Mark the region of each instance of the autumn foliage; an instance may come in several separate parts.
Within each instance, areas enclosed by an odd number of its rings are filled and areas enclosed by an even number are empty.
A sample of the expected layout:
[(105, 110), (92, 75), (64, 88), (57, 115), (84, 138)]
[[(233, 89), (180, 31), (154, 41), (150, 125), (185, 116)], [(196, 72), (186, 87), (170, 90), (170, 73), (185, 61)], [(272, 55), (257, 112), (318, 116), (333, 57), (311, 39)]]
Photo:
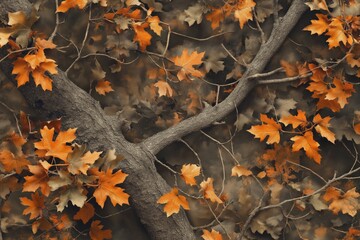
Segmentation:
[[(360, 111), (359, 107), (360, 49), (360, 2), (356, 0), (342, 1), (312, 0), (303, 2), (309, 7), (308, 15), (300, 22), (276, 57), (267, 65), (265, 73), (247, 76), (249, 65), (270, 34), (272, 24), (276, 26), (288, 9), (291, 1), (254, 0), (206, 1), (189, 1), (184, 5), (162, 1), (136, 0), (59, 0), (35, 5), (33, 12), (9, 12), (6, 24), (0, 28), (0, 46), (3, 52), (0, 61), (10, 61), (15, 87), (22, 91), (25, 87), (40, 88), (51, 96), (54, 89), (54, 76), (65, 75), (98, 101), (106, 114), (119, 123), (119, 128), (128, 140), (137, 143), (154, 134), (211, 108), (217, 108), (237, 87), (242, 76), (259, 84), (242, 104), (229, 103), (235, 111), (225, 119), (213, 122), (212, 126), (182, 139), (154, 157), (159, 171), (171, 187), (155, 202), (167, 219), (183, 211), (187, 213), (197, 237), (207, 240), (238, 239), (339, 239), (350, 240), (360, 238), (360, 224), (358, 211), (360, 207), (359, 178)], [(0, 131), (0, 183), (1, 231), (7, 233), (16, 225), (28, 226), (28, 232), (24, 238), (75, 239), (79, 236), (94, 240), (115, 239), (114, 229), (101, 214), (113, 207), (110, 216), (127, 211), (120, 207), (137, 203), (122, 185), (132, 176), (117, 165), (126, 159), (110, 145), (105, 149), (89, 149), (86, 143), (79, 141), (78, 136), (84, 134), (75, 128), (63, 129), (61, 118), (48, 121), (7, 106), (0, 98), (0, 103), (12, 120), (4, 134)], [(55, 19), (53, 31), (45, 28), (46, 14)], [(12, 212), (14, 198), (21, 207), (20, 215)], [(72, 27), (68, 21), (79, 20)], [(81, 31), (80, 37), (71, 31)], [(39, 102), (36, 107), (41, 108), (43, 103)]]

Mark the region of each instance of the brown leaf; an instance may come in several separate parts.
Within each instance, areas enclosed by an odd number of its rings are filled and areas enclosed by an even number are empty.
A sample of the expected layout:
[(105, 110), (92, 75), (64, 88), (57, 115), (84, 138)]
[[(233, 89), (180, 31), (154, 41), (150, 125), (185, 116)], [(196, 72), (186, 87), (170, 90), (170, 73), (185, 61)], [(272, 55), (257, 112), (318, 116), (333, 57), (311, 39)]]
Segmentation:
[(85, 203), (83, 207), (74, 215), (74, 220), (80, 220), (85, 224), (93, 217), (95, 213), (95, 209), (92, 204), (88, 203)]

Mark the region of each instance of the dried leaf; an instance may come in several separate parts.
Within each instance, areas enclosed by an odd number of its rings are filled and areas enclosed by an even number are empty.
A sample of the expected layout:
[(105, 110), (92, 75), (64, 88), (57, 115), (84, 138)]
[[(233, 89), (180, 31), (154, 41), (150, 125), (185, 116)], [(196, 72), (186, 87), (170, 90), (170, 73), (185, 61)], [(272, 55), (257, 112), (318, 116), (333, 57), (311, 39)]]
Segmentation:
[(93, 217), (95, 213), (95, 209), (92, 204), (88, 203), (85, 203), (83, 207), (74, 215), (74, 220), (80, 220), (85, 224)]
[(181, 195), (178, 194), (178, 190), (175, 186), (170, 192), (165, 194), (158, 199), (157, 203), (161, 204), (165, 204), (164, 209), (165, 214), (166, 212), (167, 217), (170, 217), (172, 214), (180, 212), (179, 211), (181, 206), (182, 208), (186, 210), (190, 210), (189, 205), (185, 197)]
[(320, 114), (318, 114), (314, 117), (313, 122), (316, 124), (315, 129), (321, 136), (329, 140), (330, 142), (335, 143), (335, 134), (331, 131), (329, 129), (330, 125), (329, 121), (331, 120), (331, 117), (328, 116), (324, 118), (322, 118)]
[(249, 132), (255, 136), (255, 138), (259, 138), (261, 142), (262, 141), (267, 137), (268, 137), (267, 144), (279, 143), (280, 139), (280, 135), (279, 131), (281, 130), (281, 125), (279, 124), (274, 120), (270, 118), (269, 118), (264, 114), (260, 114), (260, 120), (262, 121), (262, 125), (252, 126), (248, 132)]
[(307, 123), (307, 119), (304, 111), (300, 110), (297, 110), (297, 114), (296, 116), (290, 115), (291, 116), (286, 116), (282, 117), (279, 121), (285, 124), (285, 126), (291, 124), (294, 129), (298, 127), (298, 126), (305, 127), (306, 127)]
[(64, 0), (66, 1), (62, 1), (59, 7), (57, 8), (56, 12), (60, 12), (64, 13), (68, 11), (71, 8), (79, 7), (77, 8), (82, 9), (87, 5), (88, 1), (86, 0)]
[(185, 164), (182, 166), (181, 173), (181, 177), (185, 182), (187, 184), (191, 186), (195, 185), (197, 184), (195, 178), (196, 177), (200, 175), (200, 170), (202, 169), (198, 166), (194, 164)]
[(213, 184), (213, 179), (211, 178), (207, 178), (206, 182), (205, 180), (200, 184), (201, 190), (202, 191), (205, 198), (210, 200), (212, 202), (216, 202), (220, 204), (224, 202), (215, 194)]
[(291, 138), (292, 142), (293, 140), (294, 142), (292, 146), (292, 150), (295, 152), (301, 150), (299, 149), (304, 149), (305, 152), (308, 157), (313, 159), (316, 163), (320, 164), (321, 160), (321, 156), (319, 153), (319, 143), (316, 142), (313, 138), (313, 134), (311, 131), (307, 131), (303, 136), (296, 136)]
[(239, 177), (244, 176), (248, 176), (252, 175), (252, 172), (246, 168), (242, 166), (238, 165), (237, 165), (233, 167), (232, 170), (231, 176), (237, 176)]
[(97, 83), (97, 84), (95, 88), (96, 92), (101, 95), (105, 95), (110, 92), (114, 91), (111, 85), (111, 82), (110, 82), (106, 80), (99, 80)]
[(89, 234), (91, 238), (91, 240), (97, 240), (112, 239), (112, 235), (111, 230), (107, 229), (108, 230), (104, 230), (103, 227), (104, 227), (99, 220), (94, 220), (91, 225)]
[(255, 7), (256, 3), (252, 0), (243, 0), (239, 2), (234, 13), (234, 17), (239, 20), (240, 25), (241, 30), (245, 24), (250, 20), (253, 20), (252, 9)]
[(30, 220), (36, 218), (40, 216), (42, 216), (42, 212), (45, 207), (44, 202), (44, 196), (40, 196), (38, 192), (34, 193), (36, 194), (31, 194), (31, 199), (25, 197), (21, 197), (20, 200), (22, 205), (27, 206), (28, 206), (25, 210), (24, 208), (23, 214), (26, 215), (30, 214)]
[(205, 229), (203, 231), (203, 235), (201, 237), (205, 240), (221, 240), (223, 239), (220, 233), (217, 231), (213, 229), (212, 228), (211, 232)]
[(188, 49), (184, 49), (182, 52), (181, 56), (178, 56), (173, 59), (174, 60), (174, 64), (182, 68), (181, 69), (178, 73), (177, 76), (180, 81), (185, 80), (183, 79), (188, 79), (187, 75), (189, 75), (195, 77), (203, 77), (204, 75), (203, 73), (193, 67), (196, 65), (199, 65), (203, 63), (202, 59), (204, 56), (205, 52), (198, 53), (197, 51), (193, 52), (190, 55)]

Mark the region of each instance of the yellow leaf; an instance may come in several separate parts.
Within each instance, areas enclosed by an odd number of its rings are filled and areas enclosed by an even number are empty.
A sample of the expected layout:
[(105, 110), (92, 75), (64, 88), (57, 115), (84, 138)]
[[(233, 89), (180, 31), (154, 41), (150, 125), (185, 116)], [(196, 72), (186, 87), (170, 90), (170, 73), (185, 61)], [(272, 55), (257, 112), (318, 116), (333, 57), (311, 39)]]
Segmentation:
[(313, 138), (313, 134), (311, 131), (307, 131), (303, 136), (296, 136), (291, 138), (292, 142), (293, 140), (294, 142), (292, 146), (292, 150), (295, 152), (301, 150), (299, 149), (304, 149), (305, 152), (308, 157), (313, 159), (316, 163), (320, 164), (321, 160), (321, 156), (319, 153), (319, 145)]
[(167, 214), (167, 218), (168, 217), (175, 213), (178, 213), (180, 209), (180, 207), (182, 207), (186, 210), (190, 210), (189, 205), (185, 197), (178, 194), (178, 190), (175, 186), (169, 193), (165, 194), (158, 199), (157, 203), (161, 204), (165, 204), (164, 208), (164, 212)]
[(198, 166), (194, 164), (185, 164), (182, 166), (181, 173), (181, 177), (185, 182), (187, 184), (191, 186), (196, 185), (196, 182), (195, 177), (199, 176), (201, 168)]

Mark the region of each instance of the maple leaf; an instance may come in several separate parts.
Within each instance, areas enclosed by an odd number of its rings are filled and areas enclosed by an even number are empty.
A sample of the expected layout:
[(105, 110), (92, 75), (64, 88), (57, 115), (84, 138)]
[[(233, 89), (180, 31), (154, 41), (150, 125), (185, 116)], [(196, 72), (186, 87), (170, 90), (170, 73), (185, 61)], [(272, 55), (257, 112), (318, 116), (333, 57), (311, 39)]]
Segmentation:
[(167, 217), (170, 217), (172, 214), (180, 212), (179, 211), (181, 206), (182, 208), (186, 210), (190, 210), (189, 205), (185, 197), (181, 195), (178, 194), (178, 190), (175, 186), (170, 192), (165, 194), (158, 199), (157, 203), (161, 204), (165, 204), (164, 209), (165, 214), (166, 212)]
[(337, 101), (340, 105), (342, 109), (347, 103), (348, 103), (347, 98), (351, 97), (352, 93), (355, 92), (354, 87), (353, 89), (353, 84), (346, 82), (341, 81), (339, 78), (335, 77), (333, 81), (333, 83), (334, 87), (330, 88), (330, 89), (326, 95), (325, 99), (329, 100), (333, 100), (337, 99)]
[(29, 74), (31, 73), (35, 82), (36, 86), (40, 85), (44, 91), (47, 90), (52, 90), (52, 81), (49, 77), (45, 75), (46, 71), (52, 74), (57, 74), (58, 72), (56, 68), (57, 66), (54, 60), (46, 58), (43, 48), (37, 48), (35, 54), (27, 54), (24, 58), (20, 57), (14, 62), (14, 67), (11, 74), (17, 74), (16, 79), (19, 87), (23, 85), (29, 81)]
[(169, 84), (167, 82), (163, 81), (159, 81), (155, 83), (154, 86), (158, 88), (158, 93), (161, 98), (161, 96), (165, 96), (172, 97), (173, 95), (173, 90)]
[(95, 213), (95, 209), (92, 204), (88, 203), (85, 203), (81, 209), (74, 215), (74, 220), (80, 220), (85, 224), (93, 217)]
[(203, 235), (201, 237), (205, 240), (222, 240), (222, 238), (221, 234), (217, 231), (213, 229), (212, 228), (211, 232), (205, 229), (203, 231)]
[(204, 75), (205, 74), (200, 71), (195, 69), (193, 65), (199, 65), (203, 63), (202, 59), (204, 56), (205, 52), (197, 53), (199, 52), (195, 51), (190, 54), (189, 53), (188, 49), (184, 49), (182, 52), (181, 56), (176, 56), (173, 60), (175, 65), (176, 65), (182, 68), (181, 69), (178, 73), (177, 76), (180, 81), (187, 79), (187, 75), (190, 75), (194, 77), (203, 77)]
[(25, 177), (25, 182), (23, 186), (23, 192), (34, 192), (39, 188), (40, 188), (43, 195), (48, 196), (50, 192), (50, 188), (48, 184), (49, 177), (48, 176), (47, 170), (45, 169), (40, 165), (30, 165), (28, 166), (29, 170), (33, 175)]
[(57, 206), (57, 210), (58, 212), (62, 212), (64, 209), (64, 208), (68, 206), (68, 202), (71, 201), (74, 206), (83, 207), (84, 204), (87, 198), (83, 193), (83, 189), (81, 187), (75, 186), (76, 187), (72, 187), (61, 194), (59, 198), (59, 203)]
[(282, 117), (279, 121), (285, 124), (285, 126), (291, 124), (294, 129), (298, 127), (298, 126), (305, 127), (307, 124), (307, 119), (304, 111), (300, 110), (297, 110), (297, 114), (296, 116), (290, 115), (291, 116), (286, 116)]
[(42, 212), (45, 207), (44, 202), (44, 196), (40, 196), (38, 192), (34, 193), (36, 194), (31, 194), (31, 199), (25, 197), (21, 197), (20, 200), (22, 205), (27, 206), (28, 206), (25, 210), (24, 208), (23, 214), (26, 215), (30, 214), (30, 220), (42, 215)]
[(200, 184), (201, 190), (203, 193), (204, 197), (208, 199), (212, 202), (216, 202), (220, 204), (224, 202), (215, 194), (213, 184), (213, 179), (211, 178), (207, 178), (206, 182), (205, 180)]
[(144, 30), (150, 25), (147, 23), (145, 23), (140, 25), (136, 24), (133, 24), (133, 28), (135, 33), (133, 41), (135, 42), (136, 40), (139, 44), (139, 46), (141, 51), (145, 51), (147, 46), (148, 46), (151, 44), (151, 40), (152, 36), (146, 31)]
[(210, 14), (206, 15), (206, 19), (211, 22), (211, 27), (213, 30), (219, 27), (220, 23), (224, 20), (225, 16), (225, 15), (222, 9), (220, 8), (212, 8), (212, 12)]
[(64, 162), (69, 163), (69, 164), (68, 168), (69, 172), (76, 175), (81, 173), (87, 176), (87, 172), (91, 165), (92, 165), (96, 162), (95, 161), (99, 159), (100, 155), (103, 152), (96, 152), (96, 151), (92, 153), (89, 151), (84, 154), (83, 155), (83, 151), (79, 148), (75, 147), (74, 151), (68, 155), (67, 160)]
[(354, 125), (354, 130), (356, 133), (356, 134), (360, 135), (360, 123)]
[(248, 176), (252, 175), (252, 172), (246, 168), (242, 166), (238, 165), (237, 165), (233, 167), (232, 170), (231, 176), (237, 176), (239, 177), (244, 176)]
[(159, 24), (160, 22), (160, 20), (158, 16), (151, 16), (147, 18), (147, 21), (150, 25), (150, 29), (154, 31), (158, 36), (161, 36), (161, 33), (163, 29), (162, 28)]
[(100, 94), (101, 95), (105, 95), (110, 92), (114, 91), (112, 87), (111, 86), (111, 82), (110, 82), (106, 80), (99, 80), (97, 83), (97, 84), (95, 88), (96, 92)]
[(320, 114), (318, 114), (314, 117), (313, 122), (316, 124), (315, 129), (321, 136), (329, 140), (330, 142), (335, 143), (335, 134), (331, 131), (329, 129), (330, 125), (329, 121), (331, 120), (331, 117), (328, 116), (324, 118), (322, 118)]
[(310, 34), (316, 34), (320, 35), (324, 33), (328, 30), (329, 26), (329, 20), (327, 16), (323, 14), (316, 14), (316, 18), (317, 16), (318, 20), (311, 20), (311, 24), (303, 29), (312, 33)]
[(111, 230), (107, 229), (108, 230), (103, 230), (103, 226), (104, 227), (99, 220), (92, 221), (89, 234), (92, 240), (97, 240), (112, 239), (112, 235)]
[(329, 10), (325, 0), (313, 0), (310, 2), (306, 2), (305, 4), (309, 6), (311, 11), (318, 10), (327, 10), (327, 11)]
[(234, 13), (235, 18), (237, 18), (239, 22), (240, 26), (241, 30), (245, 24), (250, 20), (253, 20), (252, 11), (253, 7), (255, 7), (256, 3), (252, 0), (241, 0), (243, 1), (239, 1), (239, 2)]
[(79, 7), (77, 8), (82, 9), (87, 5), (88, 1), (86, 0), (66, 0), (61, 3), (61, 5), (57, 8), (56, 12), (60, 12), (64, 13), (68, 11), (71, 8)]
[(95, 198), (97, 203), (103, 208), (107, 197), (109, 197), (114, 207), (117, 204), (121, 205), (124, 204), (129, 204), (128, 200), (129, 196), (128, 194), (124, 192), (124, 189), (115, 186), (118, 184), (123, 183), (128, 175), (124, 173), (120, 170), (113, 174), (112, 169), (108, 169), (106, 172), (100, 171), (97, 169), (92, 169), (92, 173), (99, 178), (98, 182), (98, 186), (93, 194)]
[(69, 129), (66, 131), (61, 131), (57, 136), (55, 141), (53, 141), (54, 133), (54, 128), (49, 129), (46, 125), (44, 128), (39, 131), (42, 137), (41, 141), (33, 143), (38, 150), (36, 150), (36, 154), (41, 157), (50, 156), (56, 157), (64, 161), (66, 161), (68, 154), (72, 151), (72, 147), (65, 144), (70, 143), (76, 139), (75, 133), (77, 129)]
[(185, 182), (187, 184), (191, 186), (196, 185), (196, 182), (195, 177), (200, 175), (200, 172), (201, 168), (195, 164), (185, 164), (182, 166), (181, 173), (181, 177)]
[(300, 149), (304, 149), (305, 152), (308, 157), (313, 159), (316, 163), (320, 164), (321, 160), (321, 156), (319, 153), (319, 145), (313, 138), (313, 134), (311, 131), (307, 131), (303, 136), (295, 136), (290, 139), (294, 142), (292, 146), (292, 150), (295, 152), (299, 151)]
[(343, 42), (344, 45), (348, 44), (346, 43), (352, 44), (352, 36), (347, 36), (347, 35), (343, 26), (343, 22), (339, 19), (338, 18), (334, 18), (330, 21), (332, 22), (329, 24), (328, 32), (325, 34), (330, 37), (327, 40), (327, 41), (329, 45), (329, 49), (340, 46), (340, 42)]
[(50, 221), (52, 221), (54, 226), (56, 227), (56, 229), (60, 231), (63, 230), (70, 229), (68, 228), (72, 227), (73, 223), (70, 219), (67, 214), (62, 214), (59, 216), (58, 216), (54, 214), (49, 217)]
[(260, 114), (260, 120), (262, 121), (262, 125), (253, 126), (248, 130), (246, 130), (255, 136), (255, 138), (260, 138), (260, 141), (262, 141), (267, 137), (268, 137), (267, 144), (279, 143), (280, 139), (280, 135), (279, 131), (281, 130), (281, 125), (279, 124), (274, 120), (270, 118), (269, 118), (264, 114)]
[(20, 174), (25, 167), (29, 164), (29, 162), (25, 157), (23, 154), (16, 156), (11, 152), (7, 150), (0, 150), (0, 162), (6, 172), (9, 172), (14, 171), (19, 174)]
[(357, 210), (360, 209), (360, 205), (358, 200), (356, 199), (360, 197), (360, 194), (356, 192), (356, 188), (353, 188), (349, 190), (344, 194), (342, 195), (340, 191), (337, 189), (333, 187), (329, 187), (323, 197), (324, 200), (328, 202), (331, 201), (329, 208), (333, 213), (338, 214), (341, 210), (343, 214), (348, 214), (353, 217), (357, 214)]

